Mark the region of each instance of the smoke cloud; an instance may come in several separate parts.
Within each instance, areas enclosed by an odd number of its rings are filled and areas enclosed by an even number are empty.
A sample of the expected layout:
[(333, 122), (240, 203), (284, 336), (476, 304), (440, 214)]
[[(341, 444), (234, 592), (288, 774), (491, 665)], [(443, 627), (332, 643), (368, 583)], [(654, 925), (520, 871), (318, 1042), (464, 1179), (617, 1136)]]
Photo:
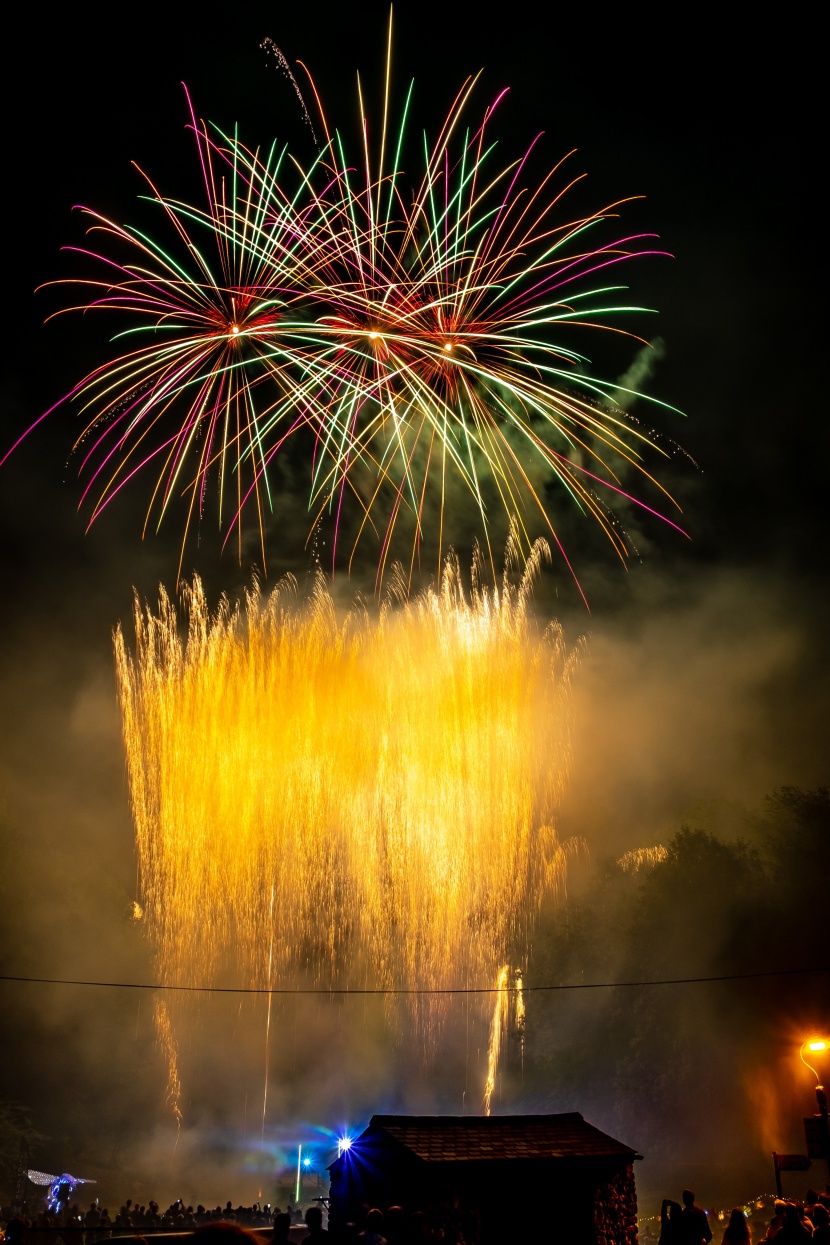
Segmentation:
[[(130, 1195), (211, 1199), (274, 1196), (274, 1177), (299, 1139), (329, 1155), (338, 1129), (361, 1124), (374, 1110), (479, 1110), (486, 1068), (487, 1002), (457, 1002), (438, 1064), (423, 1067), (397, 1039), (388, 1007), (376, 1000), (285, 1000), (274, 1004), (266, 1127), (261, 1124), (264, 1063), (263, 1004), (229, 999), (189, 1005), (185, 1123), (179, 1137), (165, 1097), (167, 1070), (153, 1032), (150, 996), (129, 991), (6, 983), (4, 1011), (14, 1017), (14, 1059), (4, 1065), (2, 1097), (24, 1103), (45, 1140), (37, 1145), (37, 1166), (96, 1177), (105, 1201)], [(632, 848), (668, 842), (686, 820), (725, 838), (753, 833), (751, 815), (768, 792), (785, 783), (814, 788), (825, 778), (825, 757), (817, 742), (828, 676), (816, 654), (822, 607), (793, 616), (797, 582), (776, 596), (767, 574), (722, 569), (685, 578), (643, 570), (614, 609), (604, 604), (592, 619), (559, 597), (568, 640), (588, 639), (574, 687), (574, 765), (558, 828), (562, 837), (583, 836), (589, 852), (571, 870), (571, 904), (591, 895), (597, 865)], [(120, 564), (120, 532), (91, 539), (84, 566), (62, 570), (62, 538), (55, 539), (46, 567), (21, 564), (14, 571), (24, 608), (5, 618), (0, 670), (2, 826), (7, 847), (2, 912), (5, 973), (109, 981), (149, 981), (153, 970), (140, 922), (132, 919), (135, 861), (111, 648), (111, 629), (130, 612)], [(651, 1145), (653, 1184), (675, 1176), (671, 1156), (658, 1163), (665, 1118), (658, 1103), (596, 1093), (589, 1056), (614, 1017), (608, 1001), (589, 992), (554, 1004), (530, 994), (523, 1071), (515, 1040), (505, 1056), (493, 1110), (575, 1109), (634, 1144)], [(746, 1119), (735, 1145), (751, 1136), (754, 1158), (744, 1179), (761, 1178), (763, 1149), (781, 1130), (801, 1087), (793, 1076), (792, 1096), (772, 1090), (721, 1050), (722, 1078), (738, 1085)], [(560, 979), (556, 940), (576, 917), (561, 898), (546, 909), (527, 981)], [(707, 1036), (686, 1053), (703, 1078), (702, 1058), (710, 1060), (724, 999), (689, 1013), (689, 1028)], [(628, 967), (612, 942), (601, 962), (567, 960), (567, 972), (607, 981)], [(546, 575), (536, 594), (541, 618), (552, 617), (565, 579)], [(160, 578), (164, 551), (151, 547), (137, 571), (148, 596)], [(659, 1078), (673, 1075), (654, 1036), (641, 1056)], [(717, 1102), (709, 1102), (692, 1132), (725, 1127)], [(568, 1074), (554, 1097), (544, 1083), (551, 1060)], [(718, 967), (718, 930), (708, 929), (707, 969)]]

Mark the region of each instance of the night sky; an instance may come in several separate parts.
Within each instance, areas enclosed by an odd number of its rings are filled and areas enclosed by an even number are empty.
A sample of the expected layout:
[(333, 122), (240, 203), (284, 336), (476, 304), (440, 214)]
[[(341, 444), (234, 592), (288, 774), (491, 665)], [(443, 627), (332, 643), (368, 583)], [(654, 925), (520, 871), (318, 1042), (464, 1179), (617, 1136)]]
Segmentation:
[[(799, 7), (778, 12), (776, 26), (731, 22), (720, 7), (598, 10), (520, 4), (493, 8), (431, 2), (396, 8), (395, 80), (417, 79), (419, 117), (434, 128), (466, 74), (485, 68), (480, 100), (511, 86), (499, 138), (513, 155), (541, 129), (549, 162), (575, 147), (574, 167), (589, 174), (585, 203), (644, 194), (625, 219), (656, 231), (673, 259), (637, 261), (625, 273), (637, 301), (661, 312), (649, 329), (666, 343), (649, 388), (687, 416), (664, 425), (698, 466), (679, 456), (669, 471), (691, 541), (656, 526), (644, 529), (628, 573), (591, 533), (575, 532), (574, 556), (593, 609), (589, 617), (560, 566), (539, 586), (539, 611), (560, 614), (570, 638), (592, 636), (579, 690), (573, 783), (562, 824), (601, 853), (657, 842), (706, 801), (737, 801), (752, 807), (782, 783), (812, 788), (827, 782), (827, 424), (818, 335), (822, 222), (819, 46)], [(141, 182), (129, 162), (140, 163), (164, 190), (193, 191), (194, 165), (181, 82), (186, 81), (200, 113), (257, 144), (277, 134), (308, 158), (313, 154), (290, 87), (258, 46), (265, 34), (313, 71), (329, 112), (347, 125), (356, 114), (355, 68), (378, 100), (387, 11), (385, 4), (247, 5), (208, 9), (153, 1), (123, 12), (95, 4), (50, 11), (23, 5), (6, 56), (4, 241), (7, 288), (0, 452), (104, 355), (105, 327), (77, 315), (42, 324), (59, 299), (35, 287), (78, 270), (59, 248), (83, 239), (75, 203), (130, 221)], [(77, 417), (65, 409), (40, 426), (0, 472), (0, 585), (0, 829), (10, 849), (1, 877), (6, 973), (122, 980), (147, 978), (147, 951), (123, 917), (134, 887), (134, 861), (111, 658), (111, 631), (129, 613), (134, 586), (146, 596), (175, 579), (179, 534), (174, 523), (140, 541), (146, 482), (140, 482), (87, 535), (71, 448)], [(158, 1070), (149, 1053), (134, 1067), (111, 1033), (135, 1022), (133, 1002), (115, 1022), (105, 1000), (5, 984), (1, 1096), (30, 1106), (42, 1133), (68, 1141), (45, 1147), (41, 1163), (68, 1164), (73, 1125), (99, 1096), (121, 1101), (121, 1129), (131, 1128)], [(240, 566), (206, 530), (184, 564), (203, 575), (211, 593), (240, 591), (255, 568), (253, 557)], [(308, 566), (300, 493), (295, 514), (269, 537), (270, 574)], [(611, 376), (631, 360), (612, 352), (605, 362)], [(119, 1074), (100, 1071), (111, 1057)]]

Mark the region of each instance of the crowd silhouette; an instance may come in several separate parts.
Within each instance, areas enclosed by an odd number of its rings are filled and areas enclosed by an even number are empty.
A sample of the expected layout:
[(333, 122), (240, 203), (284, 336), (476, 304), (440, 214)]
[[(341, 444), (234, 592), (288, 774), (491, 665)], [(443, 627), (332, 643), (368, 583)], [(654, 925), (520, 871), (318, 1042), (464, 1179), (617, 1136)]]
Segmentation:
[[(694, 1192), (685, 1189), (682, 1204), (667, 1198), (663, 1200), (660, 1217), (659, 1245), (707, 1245), (711, 1240), (717, 1245), (760, 1245), (765, 1241), (775, 1241), (779, 1245), (808, 1242), (812, 1245), (830, 1245), (830, 1194), (809, 1190), (803, 1202), (778, 1199), (774, 1202), (771, 1216), (766, 1222), (753, 1224), (742, 1207), (733, 1208), (721, 1236), (714, 1235), (706, 1212), (696, 1204)], [(655, 1238), (650, 1235), (642, 1237), (642, 1245)]]
[[(264, 1245), (270, 1236), (274, 1245), (472, 1245), (480, 1239), (482, 1225), (457, 1208), (406, 1211), (396, 1204), (383, 1210), (365, 1204), (356, 1208), (351, 1219), (332, 1230), (327, 1223), (327, 1200), (322, 1198), (303, 1212), (289, 1204), (285, 1209), (265, 1203), (234, 1205), (231, 1201), (211, 1207), (187, 1205), (179, 1199), (163, 1210), (155, 1200), (140, 1204), (129, 1199), (114, 1214), (94, 1201), (85, 1211), (77, 1202), (52, 1210), (43, 1209), (31, 1217), (15, 1216), (7, 1222), (3, 1239), (11, 1245), (57, 1245), (64, 1238), (68, 1245), (93, 1245), (108, 1238), (129, 1237), (136, 1241), (162, 1234), (190, 1233), (195, 1245)], [(714, 1234), (707, 1212), (696, 1203), (694, 1191), (685, 1189), (681, 1203), (665, 1198), (661, 1207), (658, 1245), (758, 1245), (767, 1240), (782, 1245), (830, 1245), (830, 1194), (809, 1190), (803, 1202), (775, 1200), (769, 1220), (753, 1225), (742, 1207), (733, 1208), (720, 1236)], [(640, 1237), (641, 1245), (656, 1239), (648, 1228)], [(557, 1241), (554, 1222), (548, 1237)]]
[(285, 1210), (267, 1203), (234, 1206), (231, 1201), (212, 1207), (186, 1205), (180, 1199), (163, 1210), (154, 1200), (143, 1204), (128, 1199), (115, 1213), (93, 1201), (85, 1211), (77, 1202), (55, 1210), (44, 1209), (30, 1218), (16, 1215), (7, 1223), (3, 1239), (13, 1245), (56, 1245), (64, 1238), (69, 1245), (96, 1245), (99, 1241), (126, 1236), (138, 1241), (164, 1234), (191, 1233), (194, 1245), (262, 1245), (270, 1238), (274, 1245), (358, 1245), (469, 1245), (478, 1239), (478, 1225), (468, 1221), (469, 1217), (452, 1208), (405, 1212), (401, 1206), (389, 1206), (385, 1211), (365, 1205), (357, 1208), (353, 1218), (334, 1232), (327, 1225), (327, 1199), (320, 1199), (303, 1212), (289, 1204)]

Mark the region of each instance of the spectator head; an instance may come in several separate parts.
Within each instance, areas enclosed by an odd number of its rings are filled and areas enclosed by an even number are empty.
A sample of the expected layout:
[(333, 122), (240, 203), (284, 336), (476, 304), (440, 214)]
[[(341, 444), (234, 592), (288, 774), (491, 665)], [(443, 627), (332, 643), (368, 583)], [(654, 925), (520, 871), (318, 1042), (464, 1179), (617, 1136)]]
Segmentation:
[(308, 1208), (305, 1213), (305, 1222), (310, 1232), (318, 1232), (322, 1227), (322, 1218), (323, 1220), (322, 1209), (317, 1204)]
[(274, 1245), (278, 1242), (284, 1242), (288, 1240), (289, 1230), (291, 1223), (291, 1217), (289, 1213), (284, 1212), (276, 1214), (274, 1218), (273, 1235), (273, 1239)]
[(690, 1188), (683, 1189), (682, 1198), (684, 1206), (689, 1208), (693, 1206), (695, 1202), (695, 1194)]
[(373, 1208), (368, 1213), (366, 1217), (366, 1230), (371, 1233), (381, 1233), (384, 1225), (384, 1217), (382, 1211), (377, 1208)]
[(193, 1239), (194, 1245), (261, 1245), (261, 1240), (253, 1233), (234, 1222), (220, 1221), (202, 1225), (193, 1232)]
[(418, 1210), (412, 1213), (409, 1220), (410, 1232), (412, 1238), (417, 1240), (420, 1237), (426, 1237), (428, 1234), (428, 1227), (426, 1215), (423, 1211)]
[(402, 1207), (398, 1205), (393, 1205), (387, 1208), (385, 1218), (385, 1228), (384, 1233), (388, 1240), (392, 1240), (397, 1241), (403, 1237), (405, 1228), (405, 1219)]

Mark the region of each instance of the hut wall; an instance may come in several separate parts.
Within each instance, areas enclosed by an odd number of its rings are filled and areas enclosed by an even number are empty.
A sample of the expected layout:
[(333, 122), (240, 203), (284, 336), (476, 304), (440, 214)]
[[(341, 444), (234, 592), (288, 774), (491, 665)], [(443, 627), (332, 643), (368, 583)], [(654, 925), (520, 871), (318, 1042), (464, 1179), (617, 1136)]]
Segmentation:
[(594, 1225), (597, 1245), (638, 1245), (637, 1214), (637, 1202), (633, 1166), (629, 1164), (598, 1186), (595, 1196), (594, 1211)]

